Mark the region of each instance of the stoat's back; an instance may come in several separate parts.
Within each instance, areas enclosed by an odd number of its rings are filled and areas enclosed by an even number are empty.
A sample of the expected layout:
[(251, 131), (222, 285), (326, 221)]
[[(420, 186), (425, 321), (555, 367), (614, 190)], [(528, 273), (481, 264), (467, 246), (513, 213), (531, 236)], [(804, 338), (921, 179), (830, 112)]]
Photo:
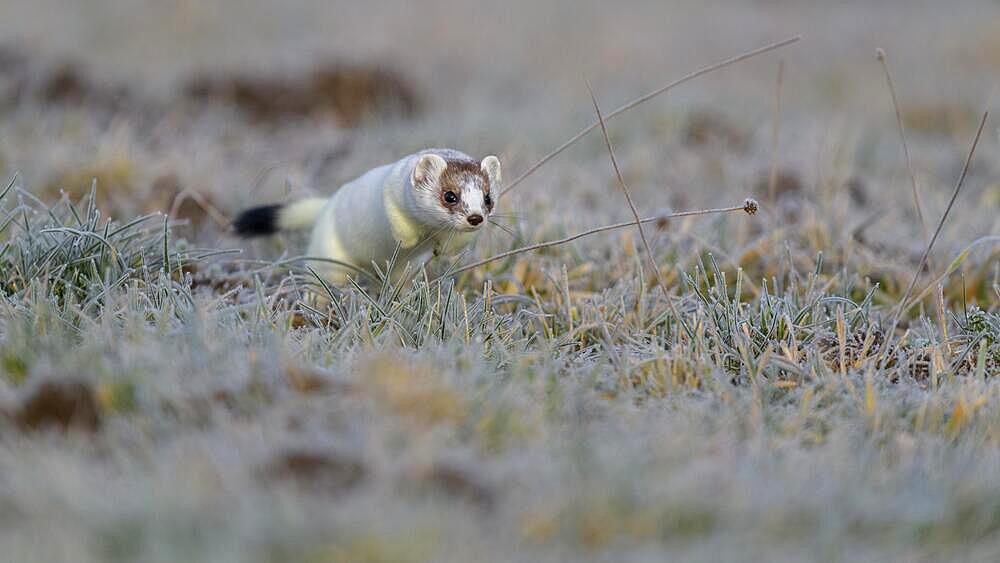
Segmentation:
[[(316, 234), (321, 237), (335, 237), (350, 256), (381, 256), (392, 253), (396, 244), (393, 235), (392, 223), (385, 205), (386, 194), (401, 195), (408, 184), (408, 163), (413, 158), (407, 157), (400, 161), (379, 167), (344, 185), (333, 195), (324, 215), (320, 220), (324, 232)], [(369, 264), (358, 264), (365, 267)]]

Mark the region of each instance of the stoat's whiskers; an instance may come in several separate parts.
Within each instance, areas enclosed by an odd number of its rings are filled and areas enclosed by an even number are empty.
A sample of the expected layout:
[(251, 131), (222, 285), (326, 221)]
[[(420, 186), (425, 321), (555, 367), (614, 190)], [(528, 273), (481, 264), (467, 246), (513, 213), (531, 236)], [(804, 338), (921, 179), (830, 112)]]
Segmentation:
[[(444, 225), (432, 231), (425, 237), (418, 242), (417, 247), (422, 246), (430, 241), (435, 238), (442, 233), (447, 230), (454, 230), (448, 225)], [(451, 236), (455, 233), (453, 231), (449, 237), (449, 241)]]
[(507, 219), (512, 221), (517, 220), (525, 219), (527, 215), (520, 213), (516, 213), (512, 212), (502, 213), (495, 212), (490, 214), (490, 219), (498, 218)]
[(505, 225), (499, 222), (491, 221), (489, 224), (490, 226), (495, 227), (506, 233), (516, 240), (518, 237), (511, 227)]

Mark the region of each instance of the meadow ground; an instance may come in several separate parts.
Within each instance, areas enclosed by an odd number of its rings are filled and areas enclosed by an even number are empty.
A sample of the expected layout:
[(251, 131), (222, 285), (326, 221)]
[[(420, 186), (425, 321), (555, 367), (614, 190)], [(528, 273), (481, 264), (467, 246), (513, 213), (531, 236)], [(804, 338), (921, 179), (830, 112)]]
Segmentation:
[[(991, 96), (1000, 68), (1000, 5), (996, 2), (596, 2), (266, 2), (4, 2), (0, 7), (0, 358), (0, 559), (17, 562), (44, 561), (996, 561), (1000, 545), (1000, 98)], [(761, 202), (759, 212), (663, 219), (645, 227), (658, 277), (634, 227), (605, 232), (436, 280), (448, 264), (436, 264), (407, 283), (326, 289), (302, 266), (300, 237), (245, 243), (226, 233), (226, 221), (243, 207), (329, 191), (366, 169), (427, 146), (453, 146), (474, 155), (499, 154), (509, 180), (596, 117), (585, 84), (590, 81), (605, 111), (700, 67), (798, 33), (802, 41), (689, 82), (608, 122), (610, 140), (641, 215)], [(458, 264), (631, 217), (599, 131), (594, 131), (504, 196), (496, 224)], [(986, 109), (997, 114), (988, 120), (962, 186), (924, 267), (921, 255), (946, 209)], [(908, 144), (908, 167), (877, 47), (886, 49)], [(310, 290), (333, 294), (333, 305), (320, 312), (301, 303)]]

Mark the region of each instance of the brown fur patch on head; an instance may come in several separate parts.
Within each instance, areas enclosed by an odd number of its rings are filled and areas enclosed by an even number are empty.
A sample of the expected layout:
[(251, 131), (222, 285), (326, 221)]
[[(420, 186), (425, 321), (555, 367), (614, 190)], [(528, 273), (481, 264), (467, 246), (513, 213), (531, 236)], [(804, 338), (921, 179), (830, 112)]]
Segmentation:
[(447, 167), (441, 179), (441, 185), (443, 190), (460, 188), (467, 179), (471, 176), (482, 180), (482, 184), (484, 193), (489, 193), (490, 188), (488, 176), (482, 172), (479, 163), (472, 160), (468, 160), (446, 159)]
[[(446, 159), (447, 167), (440, 177), (439, 186), (439, 196), (442, 206), (454, 213), (464, 209), (464, 203), (461, 197), (464, 186), (471, 181), (481, 186), (484, 194), (488, 196), (491, 187), (489, 177), (482, 171), (479, 163), (473, 160), (459, 159)], [(460, 196), (460, 200), (453, 204), (446, 202), (443, 195), (450, 191)]]

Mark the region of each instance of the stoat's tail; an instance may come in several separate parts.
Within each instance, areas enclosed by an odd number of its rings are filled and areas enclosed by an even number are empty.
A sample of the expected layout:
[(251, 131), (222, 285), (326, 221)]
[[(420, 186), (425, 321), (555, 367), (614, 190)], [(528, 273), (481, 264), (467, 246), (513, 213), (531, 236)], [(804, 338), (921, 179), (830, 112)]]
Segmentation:
[(242, 212), (233, 222), (234, 231), (240, 236), (245, 238), (270, 235), (280, 231), (309, 229), (315, 222), (327, 200), (323, 198), (310, 198), (287, 204), (270, 205), (251, 208)]

